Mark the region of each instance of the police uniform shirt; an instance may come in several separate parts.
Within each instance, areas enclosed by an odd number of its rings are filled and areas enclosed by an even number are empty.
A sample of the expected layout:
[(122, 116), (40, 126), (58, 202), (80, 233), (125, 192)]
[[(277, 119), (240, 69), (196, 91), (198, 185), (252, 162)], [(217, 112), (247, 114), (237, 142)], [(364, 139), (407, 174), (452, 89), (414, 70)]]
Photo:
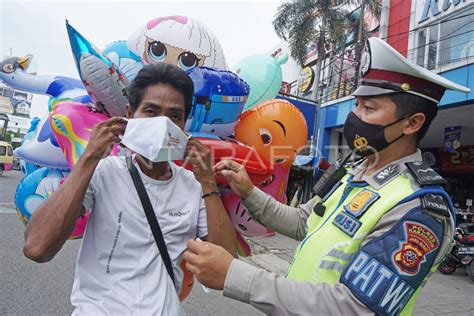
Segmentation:
[[(375, 314), (372, 310), (354, 296), (351, 290), (342, 283), (331, 286), (327, 284), (316, 284), (309, 282), (300, 282), (285, 278), (258, 268), (239, 260), (233, 260), (226, 278), (223, 295), (252, 305), (256, 308), (265, 313), (273, 315), (311, 315), (316, 313), (340, 315), (358, 315)], [(306, 236), (307, 230), (306, 222), (318, 197), (316, 197), (297, 208), (292, 208), (278, 202), (260, 190), (255, 187), (249, 197), (243, 201), (246, 207), (256, 220), (282, 234), (300, 241)], [(382, 216), (372, 231), (361, 244), (361, 248), (370, 241), (386, 233), (407, 213), (414, 208), (420, 207), (421, 200), (417, 198), (406, 203), (398, 205)], [(385, 166), (370, 176), (363, 176), (368, 164), (364, 162), (348, 172), (353, 176), (353, 181), (365, 181), (376, 190), (382, 186), (374, 178), (387, 167)], [(445, 218), (441, 218), (445, 223), (444, 236), (435, 262), (439, 261), (449, 249), (453, 228), (452, 222)], [(405, 162), (422, 161), (421, 150), (390, 164), (396, 166), (397, 174), (407, 173)], [(415, 189), (419, 188), (416, 183), (412, 183)], [(390, 179), (382, 184), (390, 183)]]

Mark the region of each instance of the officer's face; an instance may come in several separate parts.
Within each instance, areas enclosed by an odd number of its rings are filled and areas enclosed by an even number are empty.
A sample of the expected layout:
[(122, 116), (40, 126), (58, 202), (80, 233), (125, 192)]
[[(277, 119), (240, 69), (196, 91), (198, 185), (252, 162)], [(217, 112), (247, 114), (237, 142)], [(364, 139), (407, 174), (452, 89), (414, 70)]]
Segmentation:
[[(357, 107), (353, 110), (354, 114), (360, 118), (363, 122), (384, 126), (396, 121), (398, 118), (396, 114), (396, 105), (388, 96), (375, 96), (373, 97), (356, 97)], [(384, 131), (386, 139), (389, 141), (399, 136), (401, 127), (399, 126), (400, 122), (391, 126), (387, 127)]]

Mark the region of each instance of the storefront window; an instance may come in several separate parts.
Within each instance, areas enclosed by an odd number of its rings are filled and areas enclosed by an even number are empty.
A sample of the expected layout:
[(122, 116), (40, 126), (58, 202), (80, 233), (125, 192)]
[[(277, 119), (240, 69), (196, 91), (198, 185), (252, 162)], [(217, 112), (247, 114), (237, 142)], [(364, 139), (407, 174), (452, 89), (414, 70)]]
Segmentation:
[(474, 6), (469, 9), (458, 13), (454, 16), (449, 18), (446, 22), (442, 23), (440, 27), (441, 33), (439, 49), (440, 55), (439, 64), (443, 65), (455, 62), (468, 57), (474, 56), (474, 21), (473, 17), (474, 11)]
[(429, 31), (429, 35), (428, 56), (428, 69), (432, 69), (436, 67), (437, 52), (438, 44), (438, 25), (435, 25), (430, 27)]
[(416, 63), (421, 66), (426, 66), (429, 70), (460, 61), (466, 58), (474, 56), (474, 6), (470, 6), (468, 9), (460, 11), (455, 14), (435, 22), (431, 26), (421, 29), (418, 33), (416, 59)]
[(417, 58), (417, 63), (418, 65), (423, 67), (424, 65), (425, 54), (426, 42), (426, 30), (423, 30), (418, 33), (418, 39)]

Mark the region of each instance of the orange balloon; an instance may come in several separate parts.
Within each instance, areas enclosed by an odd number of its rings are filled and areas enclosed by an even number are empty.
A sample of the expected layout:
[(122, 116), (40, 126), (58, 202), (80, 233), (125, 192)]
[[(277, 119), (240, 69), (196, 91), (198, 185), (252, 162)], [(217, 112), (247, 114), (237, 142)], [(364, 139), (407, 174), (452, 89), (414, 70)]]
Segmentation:
[(180, 301), (184, 301), (189, 294), (191, 293), (194, 283), (194, 276), (186, 267), (186, 262), (183, 258), (180, 263), (180, 268), (182, 269), (183, 273), (183, 280), (181, 290), (178, 296), (179, 296)]
[(240, 119), (235, 128), (235, 139), (255, 148), (260, 155), (271, 162), (282, 164), (285, 169), (290, 169), (298, 151), (300, 151), (306, 143), (308, 131), (306, 121), (301, 111), (288, 101), (280, 99), (275, 99), (266, 101), (251, 109), (242, 113)]

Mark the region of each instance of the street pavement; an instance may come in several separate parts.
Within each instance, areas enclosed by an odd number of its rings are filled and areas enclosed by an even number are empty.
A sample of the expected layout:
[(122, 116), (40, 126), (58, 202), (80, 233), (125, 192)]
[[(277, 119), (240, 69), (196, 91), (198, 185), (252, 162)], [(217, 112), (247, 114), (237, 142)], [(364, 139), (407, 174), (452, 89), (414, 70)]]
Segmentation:
[[(22, 255), (23, 236), (24, 228), (14, 210), (13, 199), (16, 186), (21, 177), (21, 172), (11, 171), (0, 178), (0, 315), (66, 315), (72, 312), (69, 298), (73, 280), (76, 257), (80, 244), (80, 240), (68, 241), (60, 252), (50, 263), (38, 264), (28, 260)], [(474, 315), (474, 285), (465, 274), (463, 269), (450, 276), (434, 273), (418, 300), (415, 309), (415, 315)], [(243, 260), (280, 275), (284, 275), (292, 258), (297, 242), (281, 235), (277, 235), (273, 237), (249, 239), (254, 255)], [(188, 315), (263, 315), (251, 306), (225, 298), (220, 291), (205, 292), (199, 283), (195, 283), (194, 289), (184, 303), (184, 307)]]

